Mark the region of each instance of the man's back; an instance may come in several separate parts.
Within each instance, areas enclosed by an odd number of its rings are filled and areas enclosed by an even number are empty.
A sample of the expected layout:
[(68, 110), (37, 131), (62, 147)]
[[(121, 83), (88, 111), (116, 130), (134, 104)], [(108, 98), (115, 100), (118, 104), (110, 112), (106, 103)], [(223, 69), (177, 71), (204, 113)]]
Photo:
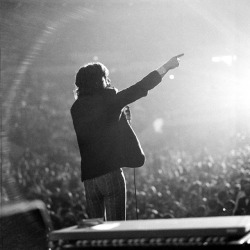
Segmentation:
[(121, 163), (118, 140), (119, 133), (118, 128), (119, 112), (114, 112), (115, 107), (111, 107), (112, 99), (116, 95), (115, 90), (112, 94), (110, 89), (100, 94), (92, 96), (84, 96), (77, 99), (71, 109), (71, 113), (79, 147), (82, 160), (82, 179), (91, 178), (111, 170), (118, 168)]

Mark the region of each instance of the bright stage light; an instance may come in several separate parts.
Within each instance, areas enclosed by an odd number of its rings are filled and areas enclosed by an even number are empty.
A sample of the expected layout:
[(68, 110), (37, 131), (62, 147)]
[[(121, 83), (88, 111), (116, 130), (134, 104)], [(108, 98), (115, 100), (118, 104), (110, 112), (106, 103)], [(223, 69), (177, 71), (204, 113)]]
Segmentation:
[(237, 56), (235, 55), (225, 55), (223, 56), (216, 56), (212, 57), (211, 61), (215, 63), (217, 63), (222, 62), (228, 65), (229, 66), (230, 66), (234, 63), (233, 62), (237, 60)]

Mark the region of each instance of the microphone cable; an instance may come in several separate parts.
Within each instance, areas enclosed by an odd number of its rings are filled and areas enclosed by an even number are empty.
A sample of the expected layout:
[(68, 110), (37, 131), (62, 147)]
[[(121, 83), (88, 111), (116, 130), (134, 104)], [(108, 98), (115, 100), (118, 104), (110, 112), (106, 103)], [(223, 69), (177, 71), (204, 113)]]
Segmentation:
[(137, 199), (136, 184), (136, 180), (135, 167), (134, 170), (134, 183), (135, 197), (136, 212), (136, 218), (138, 221), (138, 214)]
[[(131, 124), (132, 116), (130, 110), (130, 108), (127, 104), (124, 108), (124, 112), (129, 125)], [(136, 211), (136, 218), (138, 221), (138, 214), (137, 199), (136, 184), (136, 180), (135, 167), (134, 170), (134, 185), (135, 195)]]

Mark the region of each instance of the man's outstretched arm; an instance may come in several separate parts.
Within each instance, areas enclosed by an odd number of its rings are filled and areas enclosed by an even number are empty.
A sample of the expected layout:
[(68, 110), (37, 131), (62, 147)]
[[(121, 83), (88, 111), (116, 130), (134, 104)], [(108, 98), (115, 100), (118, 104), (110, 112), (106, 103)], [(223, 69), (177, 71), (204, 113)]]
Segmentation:
[(115, 102), (119, 107), (123, 107), (147, 95), (148, 91), (152, 89), (158, 85), (161, 81), (164, 76), (168, 71), (173, 69), (179, 66), (180, 57), (184, 55), (185, 54), (180, 54), (178, 55), (173, 57), (168, 61), (156, 70), (153, 71), (146, 76), (140, 81), (133, 85), (121, 91), (117, 94)]

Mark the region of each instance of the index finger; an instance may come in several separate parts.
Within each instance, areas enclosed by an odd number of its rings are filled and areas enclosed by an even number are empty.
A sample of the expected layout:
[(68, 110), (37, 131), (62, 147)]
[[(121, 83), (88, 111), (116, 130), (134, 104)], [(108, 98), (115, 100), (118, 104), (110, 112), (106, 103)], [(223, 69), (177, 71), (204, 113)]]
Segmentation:
[(184, 56), (184, 53), (180, 54), (175, 57), (178, 58)]

